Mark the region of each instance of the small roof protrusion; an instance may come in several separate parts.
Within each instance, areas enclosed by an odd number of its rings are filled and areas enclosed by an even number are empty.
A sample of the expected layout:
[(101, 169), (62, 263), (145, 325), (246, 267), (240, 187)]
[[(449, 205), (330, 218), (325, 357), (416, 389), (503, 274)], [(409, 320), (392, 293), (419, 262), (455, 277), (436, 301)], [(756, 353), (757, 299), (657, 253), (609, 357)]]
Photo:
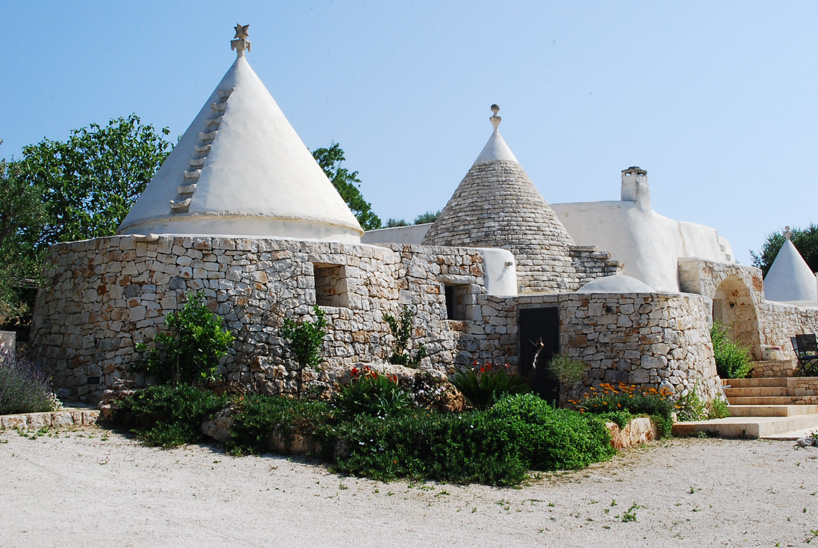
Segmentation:
[(503, 119), (497, 114), (501, 108), (496, 104), (492, 104), (490, 108), (493, 113), (493, 115), (489, 118), (494, 128), (494, 131), (497, 132), (500, 123)]
[(237, 57), (240, 57), (244, 56), (244, 50), (251, 51), (251, 43), (248, 39), (248, 32), (249, 24), (245, 25), (238, 24), (234, 27), (235, 33), (234, 39), (231, 40), (231, 50), (237, 50)]
[(785, 226), (784, 235), (785, 239), (789, 241), (791, 241), (792, 235), (791, 229), (789, 226)]

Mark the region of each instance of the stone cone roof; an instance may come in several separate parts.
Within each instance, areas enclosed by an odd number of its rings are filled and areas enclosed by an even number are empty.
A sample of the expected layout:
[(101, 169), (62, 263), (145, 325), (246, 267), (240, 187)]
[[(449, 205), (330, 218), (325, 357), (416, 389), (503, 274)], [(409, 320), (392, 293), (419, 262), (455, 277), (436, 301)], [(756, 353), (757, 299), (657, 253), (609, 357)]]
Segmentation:
[(573, 270), (569, 249), (573, 242), (567, 231), (525, 172), (496, 128), (475, 162), (423, 239), (423, 245), (486, 247), (507, 248), (516, 257), (519, 292), (549, 292), (567, 288), (564, 273)]
[(352, 242), (359, 242), (363, 231), (352, 213), (314, 159), (240, 50), (239, 55), (165, 162), (149, 184), (119, 228), (119, 234), (146, 233), (260, 236)]
[(771, 301), (796, 303), (814, 306), (818, 305), (818, 288), (815, 275), (792, 242), (787, 238), (777, 255), (764, 280), (764, 294), (766, 299)]

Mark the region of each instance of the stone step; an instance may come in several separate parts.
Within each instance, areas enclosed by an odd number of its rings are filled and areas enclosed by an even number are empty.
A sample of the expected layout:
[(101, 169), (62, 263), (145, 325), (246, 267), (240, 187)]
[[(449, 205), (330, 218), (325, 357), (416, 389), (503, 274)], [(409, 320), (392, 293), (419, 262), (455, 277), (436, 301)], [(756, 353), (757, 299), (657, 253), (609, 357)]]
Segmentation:
[(803, 405), (796, 396), (783, 395), (781, 396), (741, 396), (737, 397), (733, 396), (728, 397), (728, 404), (738, 406), (778, 406)]
[(769, 387), (763, 386), (759, 386), (755, 387), (724, 387), (725, 396), (732, 402), (733, 397), (754, 397), (777, 396), (789, 396), (788, 388), (784, 386)]
[(766, 438), (787, 433), (807, 431), (813, 429), (818, 429), (818, 415), (798, 415), (782, 417), (745, 417), (735, 416), (722, 419), (677, 423), (673, 425), (672, 433), (676, 436), (691, 436), (701, 432), (716, 436), (728, 438)]
[(725, 387), (737, 388), (754, 387), (786, 387), (788, 384), (788, 377), (761, 377), (759, 378), (722, 379), (722, 382)]
[(727, 405), (732, 417), (789, 417), (801, 415), (818, 415), (818, 405), (775, 404), (771, 405)]

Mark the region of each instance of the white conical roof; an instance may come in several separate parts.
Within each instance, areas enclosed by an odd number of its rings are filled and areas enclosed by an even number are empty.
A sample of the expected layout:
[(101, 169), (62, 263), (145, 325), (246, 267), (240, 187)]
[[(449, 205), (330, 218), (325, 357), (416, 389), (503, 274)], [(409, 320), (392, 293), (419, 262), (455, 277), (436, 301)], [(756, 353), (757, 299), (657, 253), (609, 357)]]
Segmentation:
[[(358, 243), (363, 231), (353, 214), (325, 175), (248, 62), (241, 47), (237, 58), (186, 132), (138, 200), (119, 228), (119, 234), (150, 233), (261, 236), (339, 241)], [(233, 40), (244, 44), (249, 47), (247, 40)]]
[(764, 295), (767, 300), (782, 302), (788, 302), (815, 306), (818, 302), (818, 290), (815, 275), (791, 241), (787, 238), (777, 255), (764, 280)]

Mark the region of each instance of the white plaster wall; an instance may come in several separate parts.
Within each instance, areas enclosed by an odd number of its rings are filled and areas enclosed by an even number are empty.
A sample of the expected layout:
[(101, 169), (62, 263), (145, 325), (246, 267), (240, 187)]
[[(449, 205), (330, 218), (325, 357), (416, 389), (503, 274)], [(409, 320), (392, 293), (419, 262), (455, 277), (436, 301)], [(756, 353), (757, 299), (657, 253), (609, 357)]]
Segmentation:
[(386, 228), (368, 231), (361, 237), (361, 243), (369, 244), (386, 243), (407, 244), (420, 245), (423, 239), (433, 223), (425, 223), (425, 224)]
[(653, 211), (638, 208), (635, 202), (626, 201), (616, 202), (611, 201), (558, 204), (550, 204), (553, 210), (578, 245), (592, 245), (611, 253), (613, 258), (624, 262), (624, 274), (638, 279), (658, 291), (679, 291), (677, 261), (679, 257), (696, 257), (719, 262), (732, 262), (732, 252), (727, 241), (719, 236), (715, 229), (697, 224), (672, 220)]
[(487, 294), (495, 296), (517, 296), (518, 290), (515, 260), (513, 254), (509, 251), (504, 249), (488, 248), (481, 248), (481, 254), (483, 255), (484, 267), (484, 272)]

